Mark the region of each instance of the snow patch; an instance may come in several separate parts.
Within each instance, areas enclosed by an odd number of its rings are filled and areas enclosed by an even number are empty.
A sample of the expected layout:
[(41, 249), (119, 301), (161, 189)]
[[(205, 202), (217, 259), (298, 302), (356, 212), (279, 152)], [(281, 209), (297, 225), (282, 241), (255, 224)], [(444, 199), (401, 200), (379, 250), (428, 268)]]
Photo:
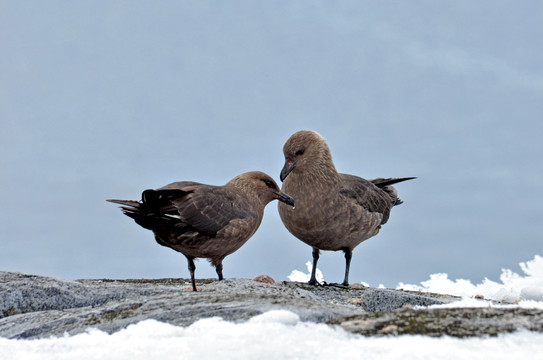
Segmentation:
[(296, 325), (300, 320), (299, 316), (291, 311), (281, 310), (274, 310), (255, 316), (248, 321), (255, 323), (262, 323), (260, 324), (269, 323), (276, 323), (286, 325)]
[[(301, 271), (297, 270), (293, 270), (289, 276), (288, 277), (289, 280), (295, 282), (308, 282), (310, 279), (312, 267), (312, 264), (309, 260), (306, 264), (307, 269), (308, 273), (307, 274)], [(324, 281), (324, 277), (323, 276), (322, 271), (317, 268), (316, 271), (316, 279), (319, 283)]]
[(53, 360), (74, 359), (83, 360), (92, 359), (133, 360), (159, 358), (164, 360), (175, 359), (250, 359), (353, 359), (362, 356), (384, 360), (408, 358), (427, 359), (508, 359), (533, 358), (534, 354), (543, 353), (543, 334), (525, 331), (491, 337), (461, 339), (449, 337), (402, 336), (374, 338), (351, 334), (337, 327), (299, 321), (297, 315), (286, 311), (273, 311), (255, 317), (245, 323), (233, 323), (217, 318), (203, 319), (185, 328), (148, 319), (111, 335), (95, 329), (78, 335), (35, 340), (12, 340), (0, 337), (0, 359), (28, 359)]
[(454, 295), (466, 298), (474, 298), (474, 297), (517, 304), (520, 306), (528, 306), (528, 304), (538, 307), (543, 306), (543, 257), (536, 255), (533, 260), (519, 263), (524, 275), (520, 275), (508, 269), (502, 269), (499, 283), (485, 278), (481, 284), (473, 284), (470, 280), (462, 279), (450, 280), (447, 274), (440, 273), (430, 275), (429, 280), (421, 282), (421, 285), (416, 285), (399, 283), (397, 289)]

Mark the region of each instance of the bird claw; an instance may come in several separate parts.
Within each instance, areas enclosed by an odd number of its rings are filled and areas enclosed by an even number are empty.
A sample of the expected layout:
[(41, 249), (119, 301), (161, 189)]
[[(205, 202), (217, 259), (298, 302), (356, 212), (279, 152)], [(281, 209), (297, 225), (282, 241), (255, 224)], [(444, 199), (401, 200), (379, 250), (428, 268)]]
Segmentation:
[(350, 287), (351, 286), (342, 284), (336, 283), (328, 283), (325, 281), (319, 282), (315, 280), (313, 281), (310, 280), (308, 283), (310, 285), (325, 287), (336, 287), (344, 289), (350, 289)]
[(348, 285), (341, 284), (337, 283), (328, 283), (325, 281), (320, 282), (316, 280), (311, 280), (306, 283), (302, 282), (294, 282), (294, 283), (311, 285), (315, 286), (326, 287), (336, 287), (344, 289), (350, 289), (352, 288)]
[(324, 281), (323, 282), (323, 283), (319, 285), (323, 286), (336, 287), (344, 289), (350, 289), (350, 286), (348, 285), (336, 283), (328, 283)]

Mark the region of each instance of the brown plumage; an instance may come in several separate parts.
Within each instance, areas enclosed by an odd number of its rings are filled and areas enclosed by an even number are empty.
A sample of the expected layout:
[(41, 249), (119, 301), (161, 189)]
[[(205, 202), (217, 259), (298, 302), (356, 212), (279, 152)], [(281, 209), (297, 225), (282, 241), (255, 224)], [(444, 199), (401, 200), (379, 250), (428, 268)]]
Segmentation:
[(193, 290), (196, 291), (194, 272), (194, 258), (207, 258), (216, 269), (219, 280), (223, 280), (222, 269), (222, 262), (225, 257), (239, 249), (257, 230), (262, 220), (265, 206), (275, 198), (293, 207), (295, 201), (288, 195), (282, 192), (272, 178), (263, 172), (253, 171), (236, 176), (223, 186), (215, 186), (186, 181), (173, 183), (156, 190), (144, 190), (141, 201), (123, 200), (106, 200), (121, 205), (123, 212), (143, 227), (153, 231), (156, 241), (161, 245), (169, 247), (185, 255), (188, 261)]
[(349, 267), (353, 249), (363, 241), (377, 234), (382, 225), (387, 222), (392, 207), (402, 203), (391, 184), (414, 178), (382, 179), (366, 180), (356, 176), (338, 173), (333, 162), (329, 147), (321, 135), (313, 131), (303, 130), (292, 135), (284, 145), (285, 165), (281, 172), (282, 190), (288, 193), (296, 199), (296, 208), (279, 205), (279, 212), (284, 225), (294, 236), (313, 247), (313, 267), (309, 284), (316, 284), (315, 273), (320, 250), (344, 251), (346, 260), (345, 275), (343, 285), (348, 286)]

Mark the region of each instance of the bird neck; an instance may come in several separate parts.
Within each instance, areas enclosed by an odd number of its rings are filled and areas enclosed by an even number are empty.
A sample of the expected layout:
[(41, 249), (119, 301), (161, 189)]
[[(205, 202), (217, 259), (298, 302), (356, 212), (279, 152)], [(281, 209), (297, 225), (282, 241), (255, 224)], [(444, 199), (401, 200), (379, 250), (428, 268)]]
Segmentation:
[(247, 183), (239, 180), (235, 178), (225, 184), (225, 187), (228, 187), (240, 194), (245, 198), (245, 202), (250, 203), (257, 212), (259, 212), (259, 216), (262, 217), (263, 215), (263, 210), (269, 201), (262, 196), (255, 188), (251, 186)]
[[(313, 166), (305, 168), (301, 171), (296, 171), (296, 169), (290, 173), (285, 182), (287, 186), (284, 191), (288, 193), (290, 187), (294, 186), (303, 188), (304, 189), (312, 189), (324, 193), (329, 193), (341, 186), (341, 180), (337, 171), (336, 170), (334, 165), (330, 162), (324, 166), (321, 164), (314, 164)], [(297, 193), (296, 189), (292, 189), (293, 193)]]

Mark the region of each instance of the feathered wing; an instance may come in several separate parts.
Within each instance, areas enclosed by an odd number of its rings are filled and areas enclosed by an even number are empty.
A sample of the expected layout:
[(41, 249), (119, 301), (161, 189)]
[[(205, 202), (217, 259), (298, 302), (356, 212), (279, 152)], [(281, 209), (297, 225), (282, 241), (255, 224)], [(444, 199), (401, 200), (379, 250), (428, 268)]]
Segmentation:
[(211, 237), (216, 236), (218, 232), (226, 228), (230, 222), (234, 220), (249, 227), (259, 215), (249, 202), (245, 202), (245, 197), (238, 196), (229, 189), (222, 187), (206, 185), (190, 182), (181, 182), (168, 185), (160, 189), (154, 190), (145, 190), (142, 195), (142, 201), (122, 200), (107, 200), (124, 206), (120, 207), (126, 215), (133, 218), (138, 224), (145, 228), (163, 234), (171, 231), (176, 232), (180, 235), (184, 232), (196, 232)]
[(159, 190), (174, 190), (178, 189), (182, 190), (184, 188), (191, 186), (200, 186), (198, 185), (209, 186), (198, 182), (188, 181), (177, 181), (179, 182), (174, 182), (164, 186), (158, 189)]
[(246, 196), (239, 196), (239, 193), (235, 193), (230, 189), (224, 187), (206, 186), (204, 187), (194, 187), (192, 191), (185, 197), (172, 200), (172, 204), (176, 209), (182, 222), (189, 224), (200, 232), (210, 236), (214, 236), (221, 231), (227, 228), (229, 224), (233, 221), (240, 223), (245, 227), (250, 227), (259, 216), (256, 210)]
[[(395, 195), (395, 191), (393, 187), (388, 185), (391, 183), (392, 179), (376, 179), (377, 184), (372, 180), (367, 180), (353, 175), (345, 174), (339, 174), (343, 183), (343, 188), (340, 192), (340, 194), (348, 198), (354, 199), (362, 208), (372, 213), (377, 213), (382, 215), (381, 224), (385, 224), (387, 222), (390, 215), (390, 211), (393, 206), (398, 204), (395, 199), (399, 200)], [(385, 184), (381, 186), (388, 186), (388, 189), (384, 189), (379, 185)]]

